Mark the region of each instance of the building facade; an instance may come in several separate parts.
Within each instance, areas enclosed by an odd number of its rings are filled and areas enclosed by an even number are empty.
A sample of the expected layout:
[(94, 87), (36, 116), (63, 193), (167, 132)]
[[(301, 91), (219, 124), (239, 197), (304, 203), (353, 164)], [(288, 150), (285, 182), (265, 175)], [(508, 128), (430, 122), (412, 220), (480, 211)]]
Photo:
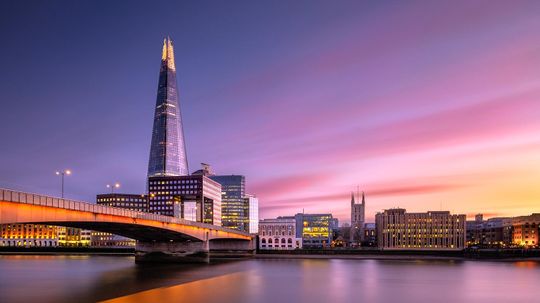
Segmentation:
[(432, 211), (424, 213), (406, 213), (405, 209), (390, 209), (376, 215), (377, 244), (380, 249), (409, 250), (461, 250), (465, 248), (466, 236), (466, 215), (453, 215), (446, 211)]
[(331, 246), (333, 238), (333, 231), (338, 229), (337, 222), (332, 216), (331, 214), (306, 214), (300, 213), (292, 217), (277, 217), (282, 219), (294, 218), (296, 225), (296, 237), (302, 239), (302, 247), (310, 249), (328, 248)]
[(7, 246), (14, 247), (12, 246), (25, 247), (54, 247), (58, 246), (58, 227), (49, 225), (27, 224), (4, 224), (0, 226), (0, 246)]
[[(135, 211), (148, 212), (148, 195), (113, 193), (108, 194), (99, 194), (96, 198), (96, 203), (99, 205), (103, 205), (126, 209)], [(91, 247), (98, 247), (121, 248), (131, 248), (136, 246), (136, 240), (121, 236), (103, 232), (93, 231), (91, 233)]]
[(487, 220), (484, 220), (482, 215), (480, 214), (475, 216), (475, 220), (466, 222), (467, 245), (468, 247), (489, 248), (503, 248), (512, 246), (512, 242), (513, 226), (512, 228), (513, 218), (491, 218)]
[(241, 175), (213, 175), (208, 177), (222, 185), (221, 186), (221, 193), (222, 219), (221, 217), (222, 226), (233, 229), (245, 231), (249, 231), (249, 205), (246, 201), (245, 196), (245, 177)]
[(221, 185), (217, 182), (203, 175), (190, 175), (186, 176), (151, 177), (148, 179), (149, 199), (149, 212), (169, 216), (221, 226)]
[(58, 239), (58, 246), (65, 247), (89, 247), (91, 244), (91, 235), (92, 231), (78, 228), (64, 227), (57, 227)]
[(513, 230), (513, 244), (520, 247), (530, 248), (534, 248), (539, 247), (540, 218), (540, 213), (536, 213), (528, 216), (522, 216), (513, 218), (512, 226)]
[(355, 200), (354, 193), (351, 193), (351, 224), (350, 237), (349, 241), (352, 247), (359, 246), (364, 239), (364, 234), (365, 212), (365, 196), (363, 192), (362, 193), (361, 203), (356, 203)]
[(260, 250), (292, 250), (302, 248), (302, 238), (297, 237), (296, 228), (296, 220), (293, 218), (279, 218), (277, 219), (266, 219), (259, 221), (259, 227), (258, 225), (259, 235), (258, 246)]
[(162, 54), (154, 118), (148, 169), (148, 177), (165, 176), (181, 176), (189, 174), (188, 165), (180, 107), (178, 95), (173, 45), (171, 39), (167, 37), (164, 41)]

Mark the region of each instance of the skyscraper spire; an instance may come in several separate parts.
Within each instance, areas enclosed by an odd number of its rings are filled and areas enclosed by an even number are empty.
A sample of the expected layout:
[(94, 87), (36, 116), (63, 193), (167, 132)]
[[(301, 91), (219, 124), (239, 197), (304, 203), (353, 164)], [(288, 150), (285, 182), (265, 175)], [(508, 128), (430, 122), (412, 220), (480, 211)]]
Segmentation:
[(176, 74), (173, 45), (171, 39), (168, 37), (164, 39), (159, 77), (158, 87), (149, 160), (148, 173), (148, 177), (159, 176), (176, 176), (189, 174), (181, 115), (177, 89)]

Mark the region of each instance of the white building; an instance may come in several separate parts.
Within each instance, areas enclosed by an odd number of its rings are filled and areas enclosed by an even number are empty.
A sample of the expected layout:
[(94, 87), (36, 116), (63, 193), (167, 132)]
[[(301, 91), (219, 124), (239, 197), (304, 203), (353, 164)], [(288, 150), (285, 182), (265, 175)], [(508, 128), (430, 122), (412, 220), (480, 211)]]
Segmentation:
[(260, 250), (293, 250), (302, 247), (302, 239), (296, 237), (296, 220), (292, 218), (282, 219), (264, 219), (259, 221), (259, 241), (258, 245)]

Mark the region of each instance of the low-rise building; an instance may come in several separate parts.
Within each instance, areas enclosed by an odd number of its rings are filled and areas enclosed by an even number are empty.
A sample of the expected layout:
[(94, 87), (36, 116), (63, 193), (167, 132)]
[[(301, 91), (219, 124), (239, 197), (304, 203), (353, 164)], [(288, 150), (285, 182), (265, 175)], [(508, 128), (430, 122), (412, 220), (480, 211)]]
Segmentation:
[(513, 218), (504, 218), (500, 217), (484, 220), (482, 215), (480, 214), (475, 216), (475, 221), (467, 221), (466, 226), (467, 241), (466, 242), (468, 247), (499, 248), (509, 247), (512, 246), (512, 234), (513, 230), (512, 226)]
[(540, 218), (540, 213), (535, 213), (528, 216), (522, 216), (513, 218), (512, 226), (513, 230), (513, 243), (518, 246), (530, 248), (539, 247)]
[(376, 215), (377, 244), (380, 249), (409, 250), (460, 250), (465, 248), (466, 234), (466, 216), (463, 214), (452, 214), (448, 211), (431, 211), (424, 213), (406, 213), (406, 209), (390, 209)]
[(258, 246), (260, 250), (293, 250), (298, 248), (302, 248), (302, 239), (296, 236), (296, 220), (293, 218), (278, 218), (276, 219), (266, 219), (260, 220), (258, 228), (259, 232), (259, 240)]
[(0, 246), (7, 246), (12, 247), (16, 246), (23, 247), (54, 247), (58, 246), (58, 227), (49, 225), (31, 224), (4, 224), (0, 226)]

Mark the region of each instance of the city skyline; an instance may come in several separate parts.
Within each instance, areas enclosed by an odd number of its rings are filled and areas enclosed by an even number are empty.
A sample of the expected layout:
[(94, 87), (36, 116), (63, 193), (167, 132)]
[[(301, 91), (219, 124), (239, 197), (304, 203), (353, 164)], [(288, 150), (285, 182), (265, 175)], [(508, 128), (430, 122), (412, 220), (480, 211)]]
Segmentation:
[[(366, 220), (373, 223), (376, 211), (399, 206), (411, 211), (449, 210), (470, 215), (481, 212), (488, 216), (512, 216), (539, 212), (540, 189), (536, 187), (540, 172), (540, 103), (540, 62), (534, 37), (540, 26), (533, 10), (499, 2), (489, 14), (478, 14), (481, 4), (437, 5), (426, 3), (403, 6), (395, 3), (376, 5), (345, 3), (296, 15), (304, 6), (292, 3), (291, 14), (280, 11), (285, 4), (266, 5), (267, 12), (248, 5), (249, 16), (234, 11), (234, 6), (227, 8), (228, 18), (220, 16), (218, 7), (209, 7), (205, 16), (188, 16), (190, 4), (182, 4), (161, 18), (156, 17), (165, 7), (149, 8), (139, 4), (123, 17), (124, 25), (117, 24), (113, 15), (120, 7), (112, 6), (99, 22), (90, 19), (104, 4), (99, 2), (94, 4), (40, 7), (17, 19), (0, 13), (5, 25), (0, 31), (9, 42), (0, 52), (1, 71), (0, 94), (3, 109), (13, 114), (0, 122), (1, 135), (7, 139), (1, 159), (0, 186), (59, 196), (59, 180), (53, 175), (56, 170), (70, 168), (74, 174), (66, 179), (66, 197), (90, 201), (112, 179), (122, 182), (122, 192), (144, 192), (156, 83), (156, 51), (167, 34), (174, 38), (182, 109), (192, 172), (199, 162), (211, 163), (218, 174), (243, 174), (250, 180), (246, 189), (260, 198), (261, 219), (300, 213), (332, 213), (343, 222), (349, 218), (349, 194), (358, 184), (367, 195)], [(49, 29), (30, 33), (24, 22), (47, 22)], [(135, 23), (137, 13), (154, 20), (143, 29)], [(242, 23), (258, 16), (260, 20), (252, 29), (242, 27)], [(82, 24), (93, 24), (92, 30), (82, 29)], [(279, 15), (281, 26), (271, 21)], [(125, 32), (131, 26), (137, 34)]]

